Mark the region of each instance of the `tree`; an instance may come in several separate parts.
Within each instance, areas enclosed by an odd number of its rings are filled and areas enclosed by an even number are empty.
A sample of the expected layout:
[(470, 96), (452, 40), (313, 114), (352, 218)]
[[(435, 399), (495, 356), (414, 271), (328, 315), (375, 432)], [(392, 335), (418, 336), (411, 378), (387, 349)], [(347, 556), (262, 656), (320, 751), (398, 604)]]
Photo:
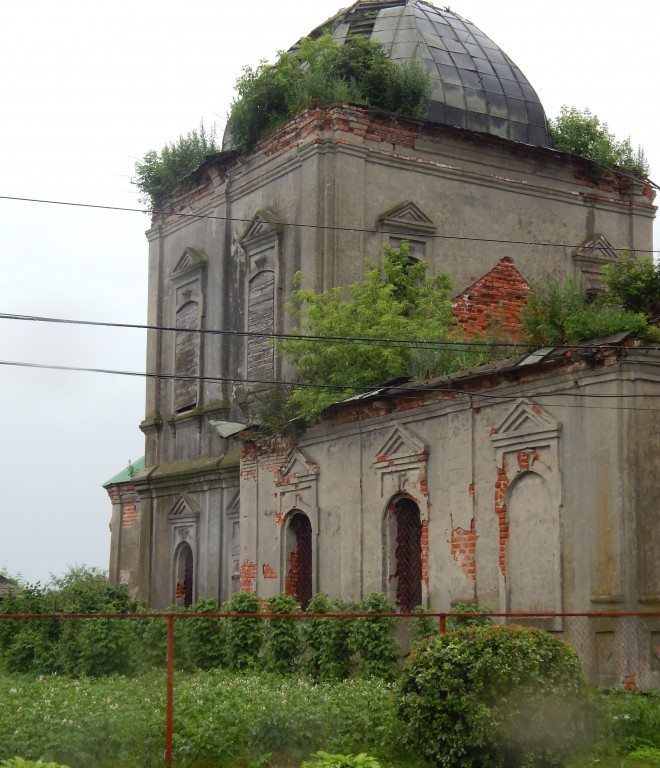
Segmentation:
[[(313, 337), (336, 337), (336, 340), (305, 338), (280, 342), (279, 346), (287, 359), (295, 365), (298, 383), (330, 385), (328, 389), (302, 386), (293, 390), (288, 401), (291, 414), (297, 413), (309, 421), (315, 421), (325, 408), (339, 399), (354, 394), (364, 388), (400, 376), (418, 377), (443, 374), (480, 361), (480, 354), (467, 353), (460, 347), (423, 348), (424, 342), (459, 340), (450, 300), (451, 281), (445, 273), (432, 278), (426, 274), (427, 264), (410, 259), (408, 243), (404, 241), (399, 251), (386, 247), (382, 269), (368, 262), (364, 279), (346, 288), (348, 299), (339, 288), (319, 293), (299, 287), (293, 291), (288, 308), (297, 322), (295, 332)], [(359, 339), (405, 340), (403, 344), (371, 342)], [(297, 285), (301, 285), (302, 273), (296, 275)]]
[(643, 149), (634, 150), (629, 138), (619, 141), (609, 130), (607, 123), (604, 123), (588, 109), (580, 110), (575, 107), (569, 108), (564, 104), (558, 117), (549, 121), (555, 148), (593, 160), (604, 170), (617, 168), (643, 178), (648, 178), (650, 168)]
[(604, 266), (602, 270), (605, 286), (604, 299), (612, 304), (620, 305), (630, 311), (643, 314), (648, 320), (652, 320), (660, 316), (660, 262), (655, 263), (651, 257), (643, 258), (636, 258), (628, 254), (622, 254), (615, 263)]

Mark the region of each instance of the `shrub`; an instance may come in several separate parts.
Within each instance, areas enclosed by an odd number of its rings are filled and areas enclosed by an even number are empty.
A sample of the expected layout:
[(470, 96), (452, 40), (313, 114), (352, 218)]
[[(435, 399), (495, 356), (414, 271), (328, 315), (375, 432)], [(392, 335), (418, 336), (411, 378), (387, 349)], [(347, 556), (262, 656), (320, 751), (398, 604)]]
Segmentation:
[(431, 91), (430, 78), (415, 61), (401, 66), (388, 58), (380, 44), (360, 36), (353, 36), (341, 47), (330, 35), (325, 35), (316, 40), (303, 39), (297, 51), (280, 53), (277, 62), (271, 66), (263, 62), (255, 69), (246, 66), (236, 85), (238, 97), (232, 105), (227, 127), (234, 147), (243, 152), (249, 152), (258, 140), (310, 105), (326, 107), (338, 103), (353, 102), (419, 118), (425, 114)]
[(440, 636), (426, 646), (414, 649), (404, 667), (398, 695), (398, 709), (410, 748), (421, 757), (441, 766), (468, 768), (474, 766), (534, 766), (555, 765), (584, 742), (586, 732), (585, 681), (577, 654), (566, 644), (539, 629), (497, 625), (468, 627)]
[(381, 768), (381, 764), (376, 758), (364, 753), (356, 755), (330, 754), (322, 751), (319, 751), (312, 755), (313, 760), (303, 761), (301, 768)]
[(607, 123), (603, 123), (587, 109), (581, 110), (563, 105), (559, 117), (549, 121), (555, 148), (593, 160), (601, 166), (601, 172), (615, 167), (647, 179), (650, 169), (642, 147), (634, 150), (629, 138), (619, 142), (609, 130)]
[[(245, 670), (257, 666), (263, 635), (262, 619), (257, 618), (232, 618), (227, 619), (225, 638), (225, 653), (227, 665), (232, 670)], [(244, 590), (234, 595), (223, 606), (223, 612), (234, 613), (256, 614), (260, 612), (260, 606), (259, 599), (256, 594)]]
[[(224, 660), (224, 649), (226, 637), (226, 627), (223, 619), (213, 618), (188, 618), (176, 621), (175, 626), (181, 633), (185, 655), (188, 662), (187, 668), (207, 670), (222, 665)], [(218, 613), (219, 609), (214, 598), (199, 599), (188, 608), (188, 613)], [(179, 653), (174, 657), (178, 659)]]
[(455, 604), (452, 608), (452, 613), (457, 614), (465, 613), (466, 614), (476, 614), (471, 616), (448, 616), (447, 621), (447, 631), (453, 631), (468, 626), (475, 626), (492, 625), (492, 619), (487, 616), (481, 616), (477, 614), (485, 614), (493, 612), (491, 608), (487, 606), (480, 606), (475, 603), (465, 603), (461, 602)]
[[(346, 679), (351, 674), (353, 650), (351, 626), (354, 620), (333, 618), (327, 619), (318, 618), (303, 620), (301, 632), (305, 646), (304, 671), (317, 681), (337, 681)], [(339, 599), (330, 599), (325, 593), (317, 593), (310, 601), (307, 608), (307, 614), (346, 613), (351, 607)]]
[(641, 336), (649, 335), (648, 321), (642, 313), (630, 311), (624, 307), (608, 302), (607, 297), (591, 303), (582, 283), (577, 283), (569, 279), (563, 284), (549, 277), (532, 285), (527, 301), (520, 314), (521, 326), (525, 340), (532, 344), (542, 346), (548, 345), (577, 344), (585, 340), (603, 337), (624, 331), (632, 332)]
[[(393, 679), (397, 671), (396, 663), (400, 653), (399, 647), (392, 634), (395, 623), (394, 619), (390, 617), (356, 618), (352, 627), (353, 641), (353, 646), (358, 655), (358, 668), (364, 675), (379, 677), (386, 679)], [(371, 593), (358, 602), (355, 607), (358, 613), (370, 613), (377, 614), (394, 612), (395, 608), (387, 599), (385, 595), (378, 593)]]
[[(272, 671), (282, 673), (293, 672), (298, 665), (301, 649), (301, 640), (299, 627), (294, 619), (287, 618), (267, 619), (263, 661), (266, 668)], [(301, 613), (301, 608), (295, 598), (281, 593), (270, 598), (266, 602), (268, 612), (275, 614), (286, 614)]]
[[(133, 663), (131, 649), (136, 625), (131, 620), (34, 618), (29, 620), (0, 622), (3, 627), (0, 636), (0, 652), (7, 671), (40, 674), (60, 673), (97, 676), (107, 674), (131, 672)], [(79, 613), (92, 615), (96, 613), (127, 613), (136, 610), (136, 603), (129, 598), (124, 585), (111, 584), (105, 573), (95, 568), (73, 567), (63, 577), (53, 577), (49, 585), (26, 585), (20, 594), (7, 596), (0, 609), (4, 613)]]
[(602, 267), (603, 281), (606, 287), (604, 298), (608, 303), (619, 305), (634, 313), (641, 313), (650, 320), (660, 315), (660, 262), (655, 263), (651, 257), (645, 258), (636, 258), (624, 253), (613, 263)]
[(206, 156), (217, 151), (215, 125), (208, 132), (201, 121), (199, 129), (190, 131), (186, 136), (180, 135), (178, 140), (165, 146), (160, 152), (148, 150), (141, 162), (136, 162), (134, 183), (142, 194), (141, 201), (150, 205), (151, 209), (156, 209), (162, 204), (163, 200), (174, 192), (183, 178), (200, 166)]

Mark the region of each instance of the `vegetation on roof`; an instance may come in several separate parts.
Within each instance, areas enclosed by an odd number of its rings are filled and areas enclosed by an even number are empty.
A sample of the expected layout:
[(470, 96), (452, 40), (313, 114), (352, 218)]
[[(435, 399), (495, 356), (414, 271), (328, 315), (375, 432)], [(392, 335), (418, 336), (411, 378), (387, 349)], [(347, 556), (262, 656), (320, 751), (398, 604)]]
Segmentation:
[(612, 169), (618, 169), (644, 179), (648, 178), (650, 167), (642, 147), (634, 149), (629, 138), (618, 140), (610, 131), (607, 124), (603, 122), (587, 108), (583, 110), (563, 105), (559, 117), (548, 121), (555, 148), (593, 160), (605, 171)]
[[(364, 279), (349, 286), (345, 292), (338, 288), (318, 293), (301, 287), (302, 273), (297, 273), (297, 285), (287, 308), (298, 326), (293, 332), (312, 337), (337, 337), (336, 341), (307, 338), (282, 340), (277, 346), (295, 367), (297, 383), (307, 385), (266, 394), (257, 410), (263, 425), (276, 431), (290, 420), (299, 417), (311, 423), (332, 403), (355, 394), (365, 388), (400, 376), (417, 378), (448, 373), (483, 362), (482, 351), (452, 343), (464, 338), (452, 314), (450, 278), (445, 274), (429, 277), (426, 263), (410, 259), (408, 242), (404, 241), (399, 251), (386, 247), (382, 269), (368, 261)], [(383, 339), (410, 340), (403, 344), (371, 342), (367, 339)], [(346, 338), (357, 339), (347, 344)], [(331, 385), (317, 388), (314, 384)]]
[(357, 103), (412, 117), (425, 116), (432, 89), (430, 78), (416, 61), (399, 65), (389, 59), (381, 44), (358, 35), (352, 36), (341, 46), (327, 33), (316, 40), (304, 38), (295, 52), (281, 52), (276, 63), (272, 65), (262, 62), (255, 70), (246, 65), (236, 85), (238, 96), (232, 105), (227, 127), (234, 149), (248, 153), (259, 139), (284, 124), (302, 110), (311, 106), (327, 107), (339, 103)]
[(160, 152), (149, 150), (141, 161), (135, 162), (135, 176), (133, 182), (138, 188), (141, 194), (140, 202), (148, 204), (151, 210), (156, 210), (162, 203), (164, 199), (173, 194), (183, 178), (199, 167), (207, 155), (219, 151), (216, 141), (216, 129), (214, 124), (208, 132), (202, 121), (198, 130), (194, 129), (184, 136), (180, 135), (178, 140), (165, 146)]
[(650, 259), (638, 259), (624, 253), (617, 261), (602, 268), (604, 288), (593, 300), (582, 283), (569, 280), (562, 284), (553, 278), (546, 278), (533, 284), (525, 306), (521, 312), (521, 323), (525, 341), (537, 346), (576, 344), (592, 339), (602, 338), (621, 332), (629, 332), (653, 342), (660, 342), (660, 329), (652, 323), (660, 312), (660, 267)]

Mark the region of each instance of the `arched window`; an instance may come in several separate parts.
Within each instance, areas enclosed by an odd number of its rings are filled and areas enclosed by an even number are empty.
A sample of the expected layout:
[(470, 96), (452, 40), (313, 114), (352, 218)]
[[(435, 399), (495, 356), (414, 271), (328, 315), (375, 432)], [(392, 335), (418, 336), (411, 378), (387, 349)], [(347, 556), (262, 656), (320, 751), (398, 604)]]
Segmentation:
[(390, 545), (392, 576), (396, 578), (395, 599), (398, 610), (404, 613), (413, 611), (415, 607), (422, 604), (422, 572), (421, 533), (422, 529), (419, 506), (409, 498), (402, 497), (395, 502), (390, 524), (395, 529), (390, 531)]
[(196, 378), (199, 374), (200, 336), (195, 331), (199, 329), (199, 303), (195, 301), (189, 301), (177, 310), (176, 318), (175, 357), (175, 371), (177, 377), (174, 384), (174, 403), (175, 411), (182, 412), (194, 408), (197, 404), (197, 397), (198, 383)]
[(304, 513), (296, 511), (290, 516), (286, 533), (286, 559), (287, 571), (285, 581), (285, 593), (296, 598), (304, 611), (312, 597), (312, 532), (310, 520)]
[(193, 555), (191, 547), (188, 543), (183, 543), (177, 550), (175, 562), (176, 588), (175, 598), (178, 605), (182, 605), (187, 608), (193, 603)]
[[(248, 332), (254, 334), (272, 334), (275, 329), (275, 273), (271, 270), (261, 270), (249, 281), (248, 298)], [(270, 339), (264, 336), (248, 336), (247, 349), (247, 374), (250, 379), (268, 379), (274, 377), (274, 357), (275, 349)]]

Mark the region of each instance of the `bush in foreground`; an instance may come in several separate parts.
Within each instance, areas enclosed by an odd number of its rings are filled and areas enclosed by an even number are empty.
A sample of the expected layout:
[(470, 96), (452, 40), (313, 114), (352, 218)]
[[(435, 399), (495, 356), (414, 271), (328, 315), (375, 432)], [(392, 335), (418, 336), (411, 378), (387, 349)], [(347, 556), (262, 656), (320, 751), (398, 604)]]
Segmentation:
[(398, 712), (406, 727), (406, 737), (412, 751), (430, 762), (450, 768), (540, 766), (556, 765), (585, 744), (589, 730), (587, 719), (587, 687), (578, 657), (571, 647), (546, 632), (533, 628), (499, 625), (466, 627), (439, 637), (425, 646), (415, 649), (404, 667), (398, 700)]

